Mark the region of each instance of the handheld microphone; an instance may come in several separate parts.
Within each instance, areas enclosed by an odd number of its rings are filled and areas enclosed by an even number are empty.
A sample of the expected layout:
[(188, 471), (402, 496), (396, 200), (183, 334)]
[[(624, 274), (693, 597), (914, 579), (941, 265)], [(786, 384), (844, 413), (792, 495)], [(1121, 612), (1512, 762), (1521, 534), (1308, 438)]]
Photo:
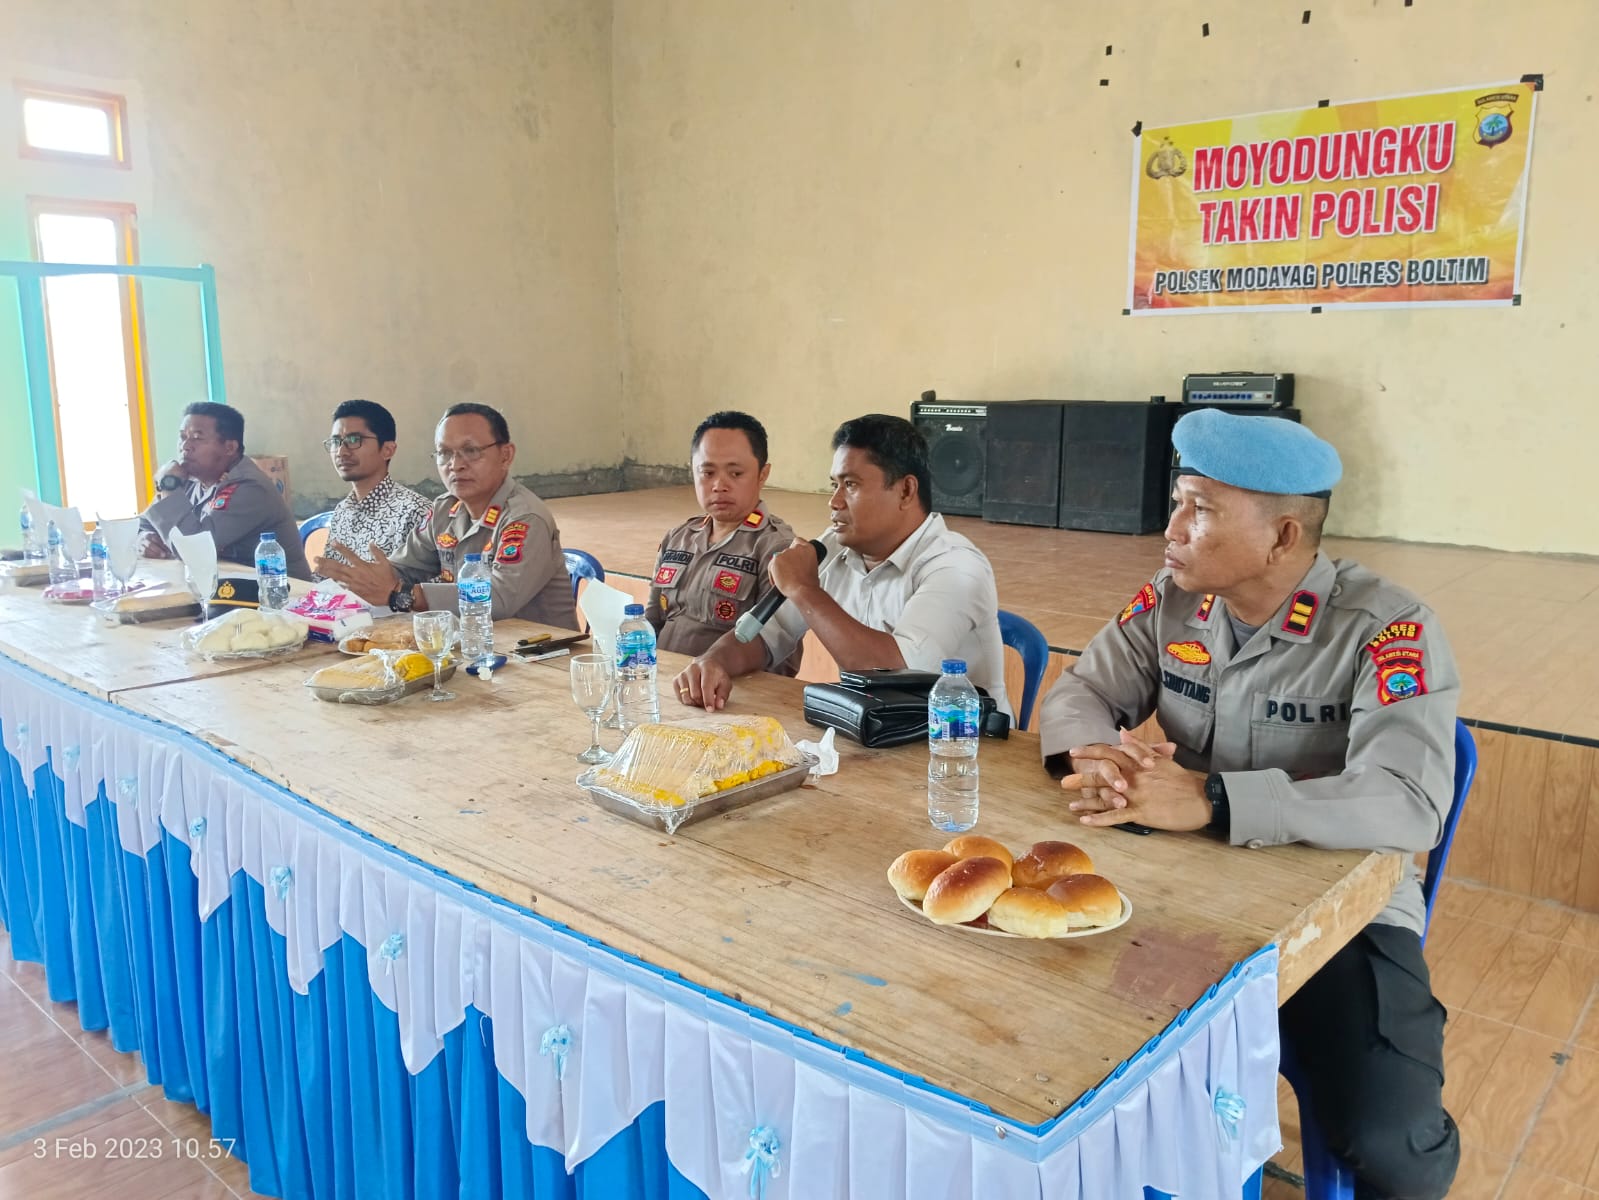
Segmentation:
[[(774, 586), (754, 607), (739, 618), (734, 630), (735, 639), (741, 643), (749, 643), (759, 636), (763, 628), (785, 601), (787, 597)], [(818, 563), (822, 562), (830, 551), (820, 540), (810, 539), (808, 543), (815, 551)]]

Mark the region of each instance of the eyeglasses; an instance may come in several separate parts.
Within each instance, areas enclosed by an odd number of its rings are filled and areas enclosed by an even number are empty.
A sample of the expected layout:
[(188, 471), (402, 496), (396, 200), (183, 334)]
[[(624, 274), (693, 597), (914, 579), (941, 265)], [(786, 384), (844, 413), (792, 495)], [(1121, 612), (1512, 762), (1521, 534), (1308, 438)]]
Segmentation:
[(455, 451), (444, 447), (436, 449), (433, 457), (440, 467), (448, 466), (458, 459), (467, 464), (476, 463), (491, 447), (506, 444), (497, 440), (487, 446), (466, 445)]
[(365, 439), (379, 440), (374, 434), (352, 433), (330, 436), (321, 443), (328, 452), (332, 453), (341, 447), (354, 450), (359, 448)]

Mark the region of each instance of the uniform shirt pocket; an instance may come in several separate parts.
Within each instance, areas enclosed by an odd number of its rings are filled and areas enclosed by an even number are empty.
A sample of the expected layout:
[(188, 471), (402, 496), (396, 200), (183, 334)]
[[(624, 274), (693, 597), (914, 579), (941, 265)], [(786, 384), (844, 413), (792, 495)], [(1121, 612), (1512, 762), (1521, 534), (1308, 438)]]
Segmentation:
[(1292, 776), (1307, 778), (1339, 774), (1344, 768), (1348, 747), (1351, 701), (1349, 697), (1292, 695), (1258, 690), (1252, 695), (1250, 737), (1252, 762), (1257, 769), (1280, 768)]
[(1213, 685), (1203, 674), (1163, 667), (1161, 677), (1161, 688), (1157, 705), (1157, 719), (1167, 738), (1199, 754), (1203, 754), (1209, 746), (1214, 719)]

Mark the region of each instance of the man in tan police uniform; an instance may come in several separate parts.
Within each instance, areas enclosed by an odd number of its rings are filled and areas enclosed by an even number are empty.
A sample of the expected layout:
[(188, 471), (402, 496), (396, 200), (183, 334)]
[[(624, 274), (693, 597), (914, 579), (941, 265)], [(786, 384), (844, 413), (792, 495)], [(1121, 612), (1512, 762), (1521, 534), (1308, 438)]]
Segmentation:
[[(790, 546), (796, 536), (785, 522), (767, 512), (759, 497), (770, 470), (766, 430), (757, 419), (738, 411), (712, 413), (695, 431), (691, 444), (694, 487), (704, 512), (669, 531), (659, 546), (646, 614), (657, 633), (659, 649), (693, 656), (706, 652), (770, 587), (766, 567), (772, 556)], [(773, 670), (790, 676), (797, 671), (800, 656), (798, 652)]]
[[(1137, 823), (1162, 830), (1210, 830), (1250, 849), (1293, 842), (1404, 853), (1406, 869), (1386, 908), (1281, 1008), (1281, 1038), (1301, 1063), (1327, 1143), (1356, 1170), (1360, 1197), (1443, 1197), (1459, 1163), (1459, 1132), (1441, 1104), (1444, 1009), (1432, 995), (1420, 944), (1426, 914), (1413, 856), (1436, 846), (1452, 799), (1458, 673), (1435, 615), (1413, 595), (1351, 562), (1331, 560), (1318, 549), (1327, 498), (1342, 472), (1335, 449), (1296, 423), (1203, 409), (1181, 419), (1173, 435), (1182, 466), (1167, 534), (1166, 567), (1141, 589), (1045, 698), (1040, 719), (1044, 763), (1075, 796), (1070, 807), (1086, 825)], [(1151, 748), (1125, 734), (1153, 713), (1171, 742)]]
[(150, 558), (171, 558), (173, 553), (169, 539), (173, 533), (211, 532), (219, 560), (253, 565), (256, 546), (263, 532), (273, 532), (285, 555), (289, 576), (309, 580), (310, 572), (296, 522), (275, 483), (244, 451), (244, 415), (230, 406), (200, 401), (186, 407), (179, 435), (180, 455), (164, 464), (156, 476), (158, 496), (141, 516), (140, 552)]
[(436, 499), (411, 533), (402, 552), (390, 559), (376, 544), (369, 548), (372, 562), (335, 543), (350, 561), (342, 562), (326, 556), (317, 559), (316, 571), (348, 586), (370, 604), (385, 605), (398, 612), (455, 607), (454, 587), (439, 587), (454, 583), (468, 553), (483, 553), (491, 567), (492, 619), (521, 618), (565, 628), (577, 628), (573, 591), (553, 514), (540, 498), (509, 476), (515, 452), (504, 417), (486, 404), (458, 404), (448, 408), (437, 429), (435, 458), (448, 493)]

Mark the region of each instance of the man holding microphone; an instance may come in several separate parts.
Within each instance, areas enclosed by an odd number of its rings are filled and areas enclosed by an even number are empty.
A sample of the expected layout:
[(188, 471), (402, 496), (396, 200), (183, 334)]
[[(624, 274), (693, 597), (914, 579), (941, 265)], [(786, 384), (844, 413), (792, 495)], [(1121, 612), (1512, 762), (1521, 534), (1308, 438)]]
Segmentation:
[(909, 421), (888, 415), (871, 414), (844, 422), (833, 435), (831, 518), (823, 562), (813, 543), (799, 540), (770, 561), (770, 582), (787, 600), (748, 643), (726, 634), (675, 677), (674, 687), (682, 704), (714, 711), (725, 707), (735, 677), (766, 669), (791, 657), (807, 630), (812, 630), (843, 670), (908, 669), (937, 672), (944, 658), (963, 658), (973, 683), (987, 691), (1002, 712), (1012, 712), (1005, 692), (996, 585), (990, 562), (968, 539), (947, 529), (941, 515), (930, 512), (930, 474), (925, 440)]

